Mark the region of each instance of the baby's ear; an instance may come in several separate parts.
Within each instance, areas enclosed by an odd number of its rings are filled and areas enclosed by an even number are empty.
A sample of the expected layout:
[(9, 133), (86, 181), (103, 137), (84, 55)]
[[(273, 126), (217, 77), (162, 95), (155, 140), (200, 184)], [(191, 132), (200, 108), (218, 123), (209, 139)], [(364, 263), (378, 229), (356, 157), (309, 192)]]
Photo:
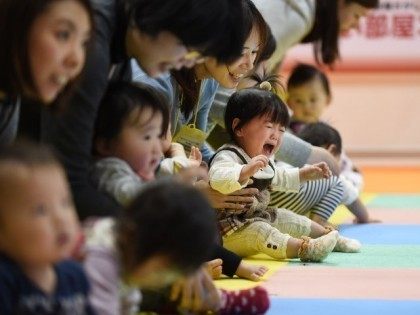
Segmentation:
[(334, 156), (340, 155), (339, 154), (336, 144), (335, 146), (335, 144), (331, 144), (326, 147), (327, 151), (328, 151)]
[(242, 131), (241, 128), (237, 128), (238, 124), (239, 126), (240, 120), (239, 118), (234, 118), (232, 122), (232, 129), (235, 135), (239, 137), (242, 135)]
[(94, 147), (96, 154), (100, 155), (98, 156), (104, 156), (102, 157), (108, 156), (111, 154), (110, 145), (109, 146), (109, 141), (103, 138), (100, 138), (95, 140)]

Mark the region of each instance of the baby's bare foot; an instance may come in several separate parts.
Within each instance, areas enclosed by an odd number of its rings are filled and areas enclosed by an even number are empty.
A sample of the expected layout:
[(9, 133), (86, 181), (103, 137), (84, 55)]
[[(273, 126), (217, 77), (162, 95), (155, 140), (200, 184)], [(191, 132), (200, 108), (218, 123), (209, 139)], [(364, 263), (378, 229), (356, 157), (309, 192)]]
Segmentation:
[(206, 266), (207, 272), (211, 275), (213, 279), (218, 279), (221, 277), (222, 271), (222, 265), (223, 261), (220, 259), (216, 259), (206, 262)]
[(260, 265), (254, 265), (246, 263), (242, 260), (241, 262), (237, 270), (236, 269), (236, 274), (238, 277), (248, 279), (254, 281), (260, 281), (262, 276), (268, 271), (268, 268), (264, 266)]

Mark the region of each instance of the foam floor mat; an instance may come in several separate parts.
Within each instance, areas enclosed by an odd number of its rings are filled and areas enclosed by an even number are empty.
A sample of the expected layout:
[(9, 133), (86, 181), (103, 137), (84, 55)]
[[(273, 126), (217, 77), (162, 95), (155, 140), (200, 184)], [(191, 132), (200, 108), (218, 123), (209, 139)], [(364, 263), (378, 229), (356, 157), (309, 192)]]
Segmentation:
[[(383, 188), (384, 192), (363, 194), (363, 200), (369, 209), (371, 216), (383, 222), (376, 224), (352, 225), (352, 215), (341, 205), (330, 221), (338, 226), (343, 235), (361, 240), (363, 246), (361, 252), (352, 254), (340, 253), (331, 253), (323, 263), (302, 263), (297, 260), (277, 262), (261, 254), (249, 260), (253, 263), (268, 265), (270, 273), (259, 283), (244, 280), (228, 279), (215, 282), (220, 287), (231, 289), (246, 288), (261, 284), (267, 289), (271, 297), (271, 307), (268, 315), (292, 315), (315, 314), (330, 315), (334, 314), (349, 315), (379, 314), (384, 315), (420, 315), (420, 186), (417, 175), (400, 171), (397, 176), (411, 176), (411, 185), (407, 191), (398, 186), (394, 193), (390, 187)], [(386, 177), (381, 180), (385, 183), (402, 183), (403, 179), (396, 180)], [(379, 190), (381, 187), (380, 172), (378, 176), (372, 187)]]

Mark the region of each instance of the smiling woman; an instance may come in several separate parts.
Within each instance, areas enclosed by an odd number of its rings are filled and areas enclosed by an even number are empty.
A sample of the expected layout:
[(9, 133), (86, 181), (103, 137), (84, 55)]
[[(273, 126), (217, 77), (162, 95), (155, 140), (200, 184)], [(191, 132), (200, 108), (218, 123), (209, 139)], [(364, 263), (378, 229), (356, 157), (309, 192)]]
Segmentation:
[[(203, 146), (206, 135), (208, 114), (219, 85), (231, 89), (236, 88), (241, 78), (254, 68), (255, 64), (259, 62), (263, 54), (266, 59), (266, 54), (270, 55), (274, 49), (272, 45), (274, 40), (270, 30), (264, 19), (251, 0), (241, 0), (241, 8), (244, 18), (242, 27), (246, 35), (246, 39), (242, 46), (241, 55), (232, 62), (222, 62), (214, 57), (207, 57), (190, 69), (173, 70), (170, 74), (154, 79), (147, 76), (137, 65), (133, 64), (134, 69), (133, 79), (151, 85), (169, 96), (171, 108), (171, 131), (174, 136), (174, 141), (179, 142), (189, 149), (186, 138), (190, 139), (189, 143), (194, 142), (194, 146), (199, 147), (202, 151), (204, 160), (208, 160), (213, 153), (207, 147)], [(194, 130), (194, 135), (198, 139), (191, 139), (190, 135), (183, 134), (182, 128), (185, 132)], [(195, 128), (186, 129), (187, 125)]]
[(35, 20), (30, 32), (28, 48), (30, 52), (29, 58), (35, 89), (41, 99), (45, 102), (51, 102), (65, 86), (79, 74), (84, 64), (86, 52), (86, 46), (89, 39), (91, 24), (87, 12), (77, 1), (59, 1), (49, 6), (49, 9)]
[(0, 5), (0, 41), (2, 45), (0, 52), (0, 144), (10, 142), (14, 139), (18, 123), (21, 97), (41, 102), (47, 105), (52, 103), (70, 84), (76, 78), (83, 68), (87, 43), (89, 39), (93, 23), (90, 6), (87, 0), (35, 0), (31, 1), (19, 0), (1, 0)]
[[(51, 103), (69, 82), (79, 74), (84, 64), (86, 44), (90, 36), (92, 21), (90, 7), (87, 0), (63, 0), (59, 1), (45, 0), (26, 1), (22, 0), (3, 0), (0, 6), (0, 40), (4, 48), (0, 51), (0, 89), (6, 97), (14, 99), (21, 95), (47, 103)], [(26, 19), (17, 19), (18, 16), (24, 16)]]

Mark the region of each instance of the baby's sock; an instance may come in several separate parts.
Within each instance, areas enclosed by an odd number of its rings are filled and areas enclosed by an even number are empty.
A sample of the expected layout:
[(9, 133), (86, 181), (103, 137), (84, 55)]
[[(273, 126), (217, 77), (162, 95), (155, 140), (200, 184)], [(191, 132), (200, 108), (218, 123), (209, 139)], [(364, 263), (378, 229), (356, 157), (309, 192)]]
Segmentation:
[(359, 252), (361, 247), (361, 243), (358, 240), (354, 239), (347, 238), (343, 236), (339, 235), (336, 246), (334, 247), (334, 251), (337, 252), (354, 253)]
[(222, 315), (236, 315), (259, 314), (265, 314), (269, 307), (270, 303), (267, 291), (261, 287), (254, 287), (256, 288), (240, 290), (232, 291), (221, 290), (222, 296), (222, 307), (218, 314)]

